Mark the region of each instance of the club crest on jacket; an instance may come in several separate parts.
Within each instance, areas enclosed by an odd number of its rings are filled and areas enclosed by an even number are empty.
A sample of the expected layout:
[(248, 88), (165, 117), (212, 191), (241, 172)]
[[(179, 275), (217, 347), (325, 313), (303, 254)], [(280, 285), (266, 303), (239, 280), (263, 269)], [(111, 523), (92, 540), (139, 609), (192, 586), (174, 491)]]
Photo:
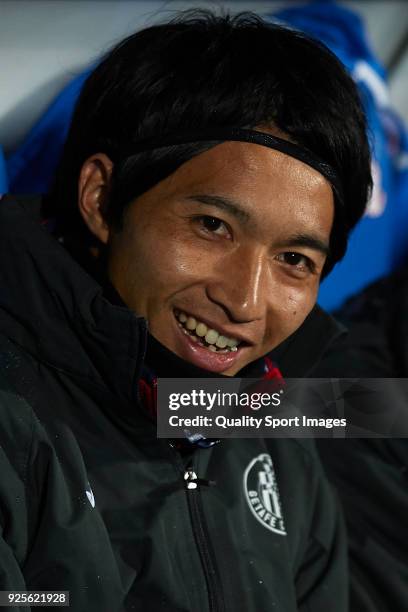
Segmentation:
[(244, 473), (244, 490), (247, 501), (251, 511), (254, 516), (263, 526), (277, 534), (286, 535), (285, 527), (277, 482), (272, 460), (269, 454), (264, 453), (257, 456), (250, 462)]

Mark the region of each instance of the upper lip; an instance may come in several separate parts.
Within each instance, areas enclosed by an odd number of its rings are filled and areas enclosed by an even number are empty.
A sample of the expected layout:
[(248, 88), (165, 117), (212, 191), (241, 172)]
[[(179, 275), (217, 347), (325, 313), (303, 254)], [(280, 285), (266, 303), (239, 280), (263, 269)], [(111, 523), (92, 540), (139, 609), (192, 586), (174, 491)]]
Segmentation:
[(189, 316), (193, 317), (197, 320), (206, 324), (209, 329), (213, 329), (219, 332), (226, 337), (235, 339), (240, 341), (249, 345), (253, 345), (256, 343), (247, 337), (239, 333), (228, 331), (223, 325), (216, 323), (212, 322), (204, 316), (198, 315), (186, 310), (177, 308), (178, 313), (182, 312)]

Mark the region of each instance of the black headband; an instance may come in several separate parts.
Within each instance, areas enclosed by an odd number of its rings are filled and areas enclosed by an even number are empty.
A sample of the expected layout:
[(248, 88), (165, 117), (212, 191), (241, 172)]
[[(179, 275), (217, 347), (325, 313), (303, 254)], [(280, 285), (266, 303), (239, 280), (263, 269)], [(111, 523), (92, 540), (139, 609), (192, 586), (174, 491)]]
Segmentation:
[(257, 144), (271, 148), (297, 159), (315, 169), (330, 182), (339, 204), (343, 202), (341, 184), (335, 171), (332, 167), (306, 148), (302, 147), (287, 140), (257, 130), (238, 128), (225, 128), (221, 127), (207, 129), (203, 131), (191, 131), (161, 136), (156, 139), (148, 139), (139, 141), (133, 145), (131, 151), (129, 151), (128, 156), (134, 155), (141, 152), (148, 151), (163, 147), (201, 142), (208, 142), (239, 141)]

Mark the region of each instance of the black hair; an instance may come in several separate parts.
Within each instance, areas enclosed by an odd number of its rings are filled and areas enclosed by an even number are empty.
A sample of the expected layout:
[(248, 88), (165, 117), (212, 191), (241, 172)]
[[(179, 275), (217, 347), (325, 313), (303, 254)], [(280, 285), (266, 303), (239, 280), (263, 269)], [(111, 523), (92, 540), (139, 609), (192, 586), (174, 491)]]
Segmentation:
[(343, 207), (337, 206), (325, 274), (345, 253), (348, 235), (363, 213), (371, 189), (370, 154), (366, 131), (366, 120), (356, 86), (339, 61), (324, 45), (299, 32), (265, 21), (254, 14), (220, 15), (201, 10), (184, 12), (171, 22), (146, 28), (126, 38), (109, 52), (87, 79), (77, 103), (54, 185), (49, 200), (65, 227), (79, 227), (80, 219), (77, 204), (77, 186), (81, 167), (88, 157), (97, 152), (106, 153), (114, 163), (109, 201), (105, 214), (108, 222), (119, 227), (127, 204), (176, 170), (181, 164), (218, 143), (191, 143), (129, 154), (139, 141), (190, 130), (203, 130), (219, 127), (276, 127), (290, 139), (308, 149), (331, 166), (337, 174), (343, 191)]

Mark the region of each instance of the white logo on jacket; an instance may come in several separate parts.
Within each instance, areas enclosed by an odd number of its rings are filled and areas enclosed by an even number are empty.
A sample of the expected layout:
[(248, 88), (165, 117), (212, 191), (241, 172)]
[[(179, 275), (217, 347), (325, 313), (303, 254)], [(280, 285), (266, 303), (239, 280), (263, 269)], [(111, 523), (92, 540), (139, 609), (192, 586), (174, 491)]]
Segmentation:
[(255, 517), (263, 526), (277, 534), (286, 535), (277, 482), (272, 460), (269, 454), (260, 454), (251, 461), (245, 471), (244, 476), (244, 490), (247, 501), (251, 511)]
[(86, 490), (86, 495), (90, 503), (93, 508), (95, 507), (95, 500), (93, 492), (89, 482), (88, 482)]

